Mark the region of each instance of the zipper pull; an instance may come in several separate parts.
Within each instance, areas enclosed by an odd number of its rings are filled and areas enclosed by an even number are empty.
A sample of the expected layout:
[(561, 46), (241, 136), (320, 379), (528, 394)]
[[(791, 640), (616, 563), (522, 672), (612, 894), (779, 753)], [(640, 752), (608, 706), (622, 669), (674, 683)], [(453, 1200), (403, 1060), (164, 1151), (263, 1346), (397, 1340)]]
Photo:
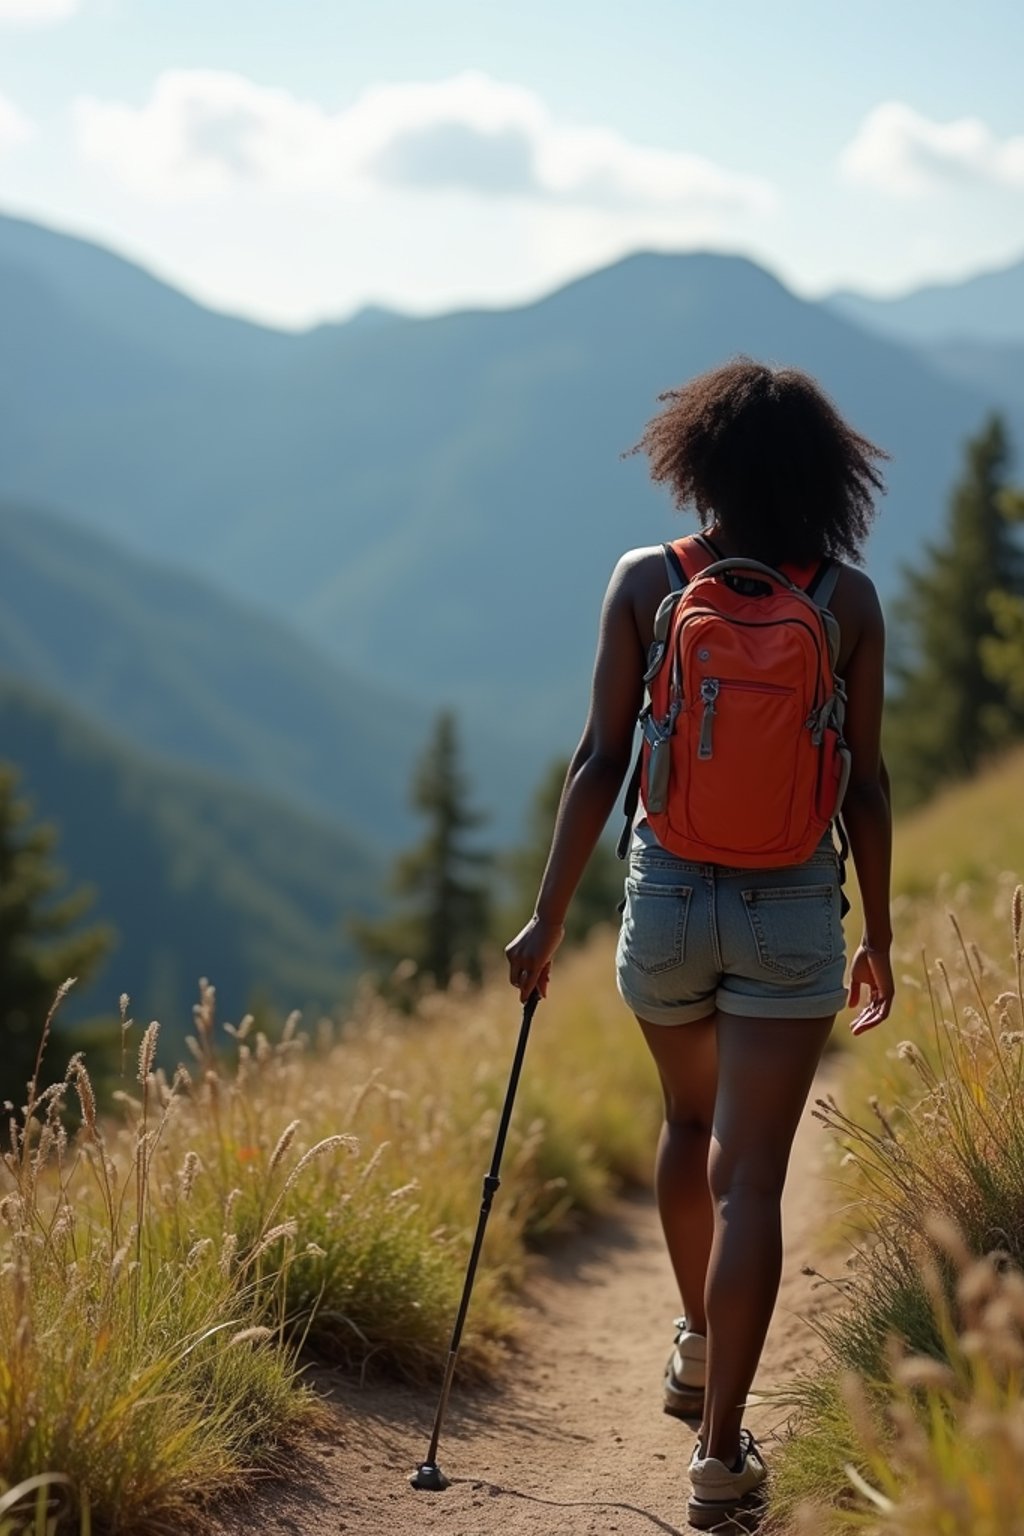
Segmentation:
[(707, 677), (701, 682), (700, 695), (704, 703), (697, 758), (706, 760), (712, 758), (712, 731), (713, 719), (716, 712), (716, 702), (719, 692), (719, 679)]

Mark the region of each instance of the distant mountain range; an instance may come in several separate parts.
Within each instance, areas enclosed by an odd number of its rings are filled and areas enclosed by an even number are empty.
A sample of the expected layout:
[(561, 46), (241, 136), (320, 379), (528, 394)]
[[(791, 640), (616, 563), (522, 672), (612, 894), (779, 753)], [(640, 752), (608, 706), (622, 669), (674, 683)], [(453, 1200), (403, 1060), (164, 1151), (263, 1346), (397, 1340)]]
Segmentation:
[[(967, 383), (1007, 413), (1014, 422), (1024, 422), (1024, 342), (1000, 343), (968, 340), (927, 343), (922, 349), (933, 365), (951, 377)], [(1024, 438), (1017, 432), (1017, 474), (1024, 472)]]
[(373, 842), (394, 850), (416, 832), (407, 792), (410, 754), (426, 742), (430, 719), (425, 707), (352, 676), (281, 622), (196, 577), (132, 554), (81, 524), (0, 503), (0, 667), (82, 710), (129, 746), (204, 768), (277, 796), (345, 827), (374, 826)]
[(0, 496), (61, 511), (152, 558), (171, 560), (303, 630), (373, 690), (414, 699), (425, 711), (447, 702), (461, 710), (470, 746), (485, 737), (499, 744), (480, 782), (479, 800), (508, 812), (522, 804), (542, 764), (571, 748), (583, 719), (598, 604), (608, 573), (622, 548), (674, 535), (680, 526), (638, 462), (619, 459), (656, 405), (657, 392), (740, 351), (809, 368), (858, 427), (891, 451), (890, 492), (870, 547), (870, 565), (887, 596), (939, 521), (964, 441), (994, 400), (1003, 398), (1018, 436), (1024, 424), (1015, 392), (1001, 398), (991, 383), (840, 316), (831, 305), (803, 302), (749, 260), (716, 255), (634, 256), (524, 308), (416, 319), (390, 314), (292, 336), (209, 313), (123, 261), (73, 239), (11, 220), (0, 220), (0, 316), (6, 343), (0, 356)]
[(131, 751), (68, 707), (0, 674), (0, 758), (12, 761), (21, 774), (20, 789), (39, 819), (52, 821), (60, 831), (55, 858), (73, 885), (87, 883), (97, 890), (92, 916), (114, 924), (120, 944), (90, 987), (77, 988), (67, 1011), (80, 1016), (94, 1012), (116, 1014), (119, 994), (128, 991), (136, 1019), (158, 1018), (180, 1052), (201, 975), (217, 984), (222, 1017), (236, 1020), (254, 1003), (314, 1010), (332, 1010), (350, 987), (359, 963), (345, 924), (349, 914), (381, 910), (381, 867), (369, 846), (327, 822), (316, 820), (253, 790)]
[(852, 292), (837, 292), (829, 302), (839, 313), (885, 334), (927, 346), (933, 343), (986, 342), (1000, 346), (1010, 343), (1024, 344), (1024, 260), (956, 282), (929, 285), (897, 298), (878, 299)]
[(491, 813), (490, 842), (513, 842), (541, 771), (572, 749), (583, 720), (600, 593), (621, 549), (674, 536), (682, 527), (637, 460), (622, 460), (664, 390), (738, 352), (808, 368), (858, 426), (895, 456), (868, 562), (886, 598), (939, 523), (965, 438), (995, 406), (1024, 446), (1024, 266), (882, 304), (850, 294), (808, 304), (750, 261), (717, 255), (634, 256), (524, 308), (417, 319), (377, 309), (297, 335), (214, 314), (112, 252), (23, 221), (0, 217), (0, 758), (15, 761), (38, 811), (61, 827), (59, 856), (73, 880), (98, 887), (97, 913), (119, 929), (121, 946), (72, 1011), (111, 1010), (126, 989), (138, 1016), (159, 1016), (180, 1044), (200, 974), (216, 980), (228, 1018), (262, 997), (282, 1007), (335, 1004), (358, 965), (344, 925), (349, 914), (377, 910), (388, 856), (420, 833), (407, 801), (410, 775), (438, 706), (458, 708), (474, 800)]

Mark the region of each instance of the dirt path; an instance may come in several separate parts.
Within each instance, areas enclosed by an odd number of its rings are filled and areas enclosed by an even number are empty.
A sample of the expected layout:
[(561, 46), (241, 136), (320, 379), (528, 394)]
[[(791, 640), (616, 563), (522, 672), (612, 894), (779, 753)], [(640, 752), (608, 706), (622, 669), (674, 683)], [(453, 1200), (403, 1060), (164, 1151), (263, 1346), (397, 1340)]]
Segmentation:
[[(641, 1536), (685, 1531), (685, 1467), (694, 1439), (689, 1427), (661, 1412), (660, 1381), (677, 1300), (652, 1201), (621, 1201), (612, 1215), (545, 1263), (532, 1286), (523, 1350), (509, 1359), (509, 1378), (498, 1391), (466, 1401), (456, 1382), (438, 1460), (453, 1484), (444, 1494), (415, 1493), (407, 1480), (427, 1449), (437, 1395), (319, 1378), (337, 1416), (337, 1428), (317, 1438), (294, 1483), (269, 1487), (225, 1529), (225, 1536), (257, 1530), (264, 1536), (430, 1536), (526, 1536)], [(771, 1390), (814, 1359), (817, 1339), (805, 1321), (828, 1305), (830, 1292), (804, 1276), (802, 1266), (820, 1260), (819, 1234), (830, 1200), (820, 1174), (825, 1133), (807, 1112), (795, 1146), (785, 1205), (786, 1256), (780, 1299), (755, 1389)], [(768, 1448), (785, 1425), (786, 1411), (777, 1405), (760, 1405), (746, 1419)]]

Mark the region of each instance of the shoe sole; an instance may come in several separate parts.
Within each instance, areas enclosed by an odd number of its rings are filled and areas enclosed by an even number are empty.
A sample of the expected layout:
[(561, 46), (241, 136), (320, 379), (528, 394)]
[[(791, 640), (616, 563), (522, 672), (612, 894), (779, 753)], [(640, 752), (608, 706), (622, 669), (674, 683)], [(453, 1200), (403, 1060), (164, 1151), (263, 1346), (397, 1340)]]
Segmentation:
[(698, 1530), (730, 1532), (755, 1532), (766, 1509), (766, 1490), (760, 1485), (738, 1501), (703, 1501), (691, 1496), (688, 1502), (687, 1511), (689, 1524)]
[(667, 1414), (683, 1419), (699, 1419), (703, 1414), (705, 1393), (703, 1388), (690, 1388), (677, 1382), (669, 1369), (664, 1376), (664, 1390), (663, 1411)]

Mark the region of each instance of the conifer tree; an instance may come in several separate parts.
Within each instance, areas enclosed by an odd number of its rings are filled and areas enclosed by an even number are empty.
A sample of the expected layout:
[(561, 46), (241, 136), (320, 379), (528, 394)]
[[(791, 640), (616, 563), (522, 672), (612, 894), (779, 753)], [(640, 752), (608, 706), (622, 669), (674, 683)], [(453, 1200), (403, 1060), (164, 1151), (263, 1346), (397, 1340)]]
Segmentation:
[(951, 493), (944, 542), (926, 547), (919, 565), (905, 569), (906, 592), (897, 606), (893, 653), (896, 687), (889, 714), (886, 744), (897, 803), (910, 804), (925, 798), (943, 782), (971, 775), (984, 757), (1024, 730), (1024, 710), (989, 655), (992, 640), (998, 637), (996, 614), (1002, 602), (1024, 596), (1024, 561), (1003, 505), (1009, 448), (1002, 420), (993, 415), (966, 445), (963, 474)]
[(482, 968), (481, 952), (489, 924), (489, 892), (483, 877), (491, 856), (472, 845), (469, 837), (486, 819), (470, 806), (468, 784), (462, 767), (455, 717), (449, 710), (438, 715), (431, 738), (415, 770), (412, 785), (412, 804), (426, 822), (426, 834), (419, 844), (400, 856), (392, 874), (391, 889), (405, 911), (379, 922), (357, 921), (352, 930), (369, 960), (388, 968), (407, 960), (413, 962), (419, 975), (429, 976), (437, 987), (445, 988), (457, 971), (478, 982)]
[[(992, 594), (990, 602), (995, 634), (984, 641), (982, 648), (983, 662), (990, 677), (1005, 687), (1014, 705), (1024, 712), (1024, 595), (1008, 590), (999, 590)], [(1024, 489), (1012, 489), (1004, 492), (1000, 499), (1001, 510), (1010, 523), (1024, 525)]]
[[(506, 925), (510, 932), (525, 920), (535, 900), (546, 862), (558, 808), (570, 761), (562, 758), (553, 762), (538, 786), (528, 812), (527, 836), (522, 847), (509, 857), (507, 864), (513, 885), (515, 908)], [(617, 922), (616, 907), (623, 894), (623, 867), (607, 843), (600, 841), (586, 867), (567, 914), (565, 942), (571, 945), (581, 943), (596, 925)]]
[[(0, 763), (0, 1101), (10, 1100), (16, 1109), (25, 1103), (26, 1087), (33, 1071), (44, 1024), (60, 985), (71, 976), (83, 981), (93, 972), (107, 950), (111, 937), (106, 929), (96, 926), (84, 931), (70, 932), (93, 900), (86, 890), (61, 899), (53, 899), (63, 877), (49, 860), (57, 836), (50, 826), (31, 824), (29, 805), (17, 797), (15, 771)], [(62, 1074), (68, 1053), (68, 1041), (55, 1033), (51, 1036), (49, 1060), (54, 1063), (49, 1078)]]

